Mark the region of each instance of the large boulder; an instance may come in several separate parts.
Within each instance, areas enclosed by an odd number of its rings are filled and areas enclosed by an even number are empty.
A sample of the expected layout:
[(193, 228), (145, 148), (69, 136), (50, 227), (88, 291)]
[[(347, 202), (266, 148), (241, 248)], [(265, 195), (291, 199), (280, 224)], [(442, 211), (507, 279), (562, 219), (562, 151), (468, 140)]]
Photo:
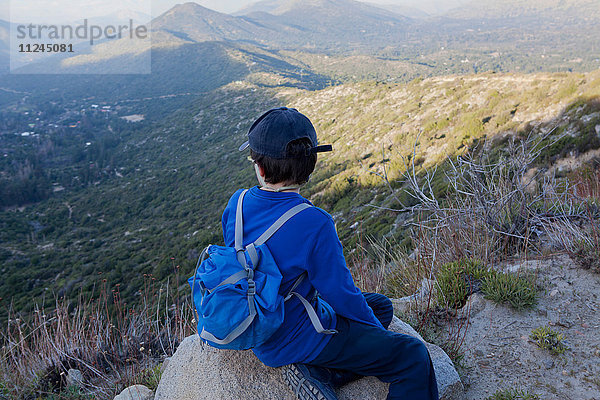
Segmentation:
[[(155, 395), (155, 400), (190, 400), (271, 399), (296, 399), (295, 395), (282, 379), (281, 369), (265, 367), (250, 351), (219, 350), (203, 344), (196, 334), (185, 339), (180, 345), (165, 369)], [(427, 343), (437, 376), (440, 398), (444, 400), (453, 400), (464, 399), (464, 388), (452, 362), (442, 349), (432, 344)], [(339, 400), (361, 399), (366, 400), (386, 399), (388, 385), (373, 377), (366, 377), (345, 386), (338, 391)], [(408, 325), (394, 317), (390, 330), (411, 335), (423, 340), (421, 336)]]

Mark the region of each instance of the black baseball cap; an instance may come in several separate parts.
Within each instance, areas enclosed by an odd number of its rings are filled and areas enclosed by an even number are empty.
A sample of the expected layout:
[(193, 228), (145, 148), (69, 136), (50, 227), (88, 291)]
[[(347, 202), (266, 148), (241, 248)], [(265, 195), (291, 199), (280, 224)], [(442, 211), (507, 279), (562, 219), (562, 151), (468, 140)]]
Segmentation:
[(287, 153), (287, 146), (291, 141), (303, 138), (308, 138), (313, 146), (304, 151), (306, 156), (314, 153), (332, 151), (332, 145), (318, 145), (317, 136), (314, 127), (308, 118), (293, 108), (279, 107), (270, 110), (266, 112), (255, 121), (248, 131), (248, 140), (239, 147), (239, 151), (242, 151), (249, 147), (256, 153), (276, 159), (292, 158)]

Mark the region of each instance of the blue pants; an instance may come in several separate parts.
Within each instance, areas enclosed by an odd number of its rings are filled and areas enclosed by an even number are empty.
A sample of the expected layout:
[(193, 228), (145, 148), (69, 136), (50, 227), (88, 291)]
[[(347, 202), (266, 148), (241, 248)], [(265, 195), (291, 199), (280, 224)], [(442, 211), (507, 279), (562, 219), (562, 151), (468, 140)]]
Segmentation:
[[(411, 336), (392, 332), (337, 316), (336, 333), (317, 358), (311, 361), (310, 365), (330, 369), (337, 382), (332, 382), (335, 387), (363, 376), (376, 376), (382, 381), (390, 384), (389, 391), (387, 399), (418, 400), (438, 400), (438, 393), (434, 369), (428, 352), (423, 342)], [(393, 317), (393, 309), (391, 301), (383, 295), (365, 292), (364, 297), (378, 319), (387, 330)]]

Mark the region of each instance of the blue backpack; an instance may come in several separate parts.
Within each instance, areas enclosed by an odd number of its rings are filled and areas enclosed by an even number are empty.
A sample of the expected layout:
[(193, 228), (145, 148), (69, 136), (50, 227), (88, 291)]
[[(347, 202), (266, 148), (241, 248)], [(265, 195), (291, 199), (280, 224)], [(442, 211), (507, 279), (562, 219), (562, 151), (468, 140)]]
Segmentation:
[(302, 302), (316, 331), (325, 334), (334, 334), (338, 331), (324, 329), (314, 309), (309, 302), (295, 291), (306, 276), (305, 272), (298, 278), (286, 296), (279, 294), (282, 275), (271, 253), (265, 243), (276, 231), (295, 215), (311, 206), (305, 203), (297, 205), (286, 212), (269, 227), (255, 242), (243, 248), (243, 225), (242, 210), (243, 198), (248, 190), (244, 190), (240, 195), (237, 203), (235, 229), (235, 247), (229, 247), (210, 245), (204, 249), (198, 260), (195, 275), (188, 279), (192, 292), (192, 299), (198, 315), (198, 333), (203, 340), (212, 346), (220, 348), (244, 350), (255, 347), (265, 342), (282, 324), (284, 317), (284, 302), (295, 296)]

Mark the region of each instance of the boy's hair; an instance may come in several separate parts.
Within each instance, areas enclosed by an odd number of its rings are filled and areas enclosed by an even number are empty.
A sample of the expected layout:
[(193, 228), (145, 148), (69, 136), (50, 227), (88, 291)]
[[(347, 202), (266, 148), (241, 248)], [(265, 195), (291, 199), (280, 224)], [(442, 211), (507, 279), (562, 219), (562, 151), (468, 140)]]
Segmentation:
[(272, 184), (284, 183), (287, 184), (303, 184), (307, 182), (316, 165), (317, 155), (313, 153), (309, 155), (305, 155), (306, 150), (313, 146), (309, 138), (302, 138), (289, 142), (286, 149), (287, 158), (281, 159), (277, 159), (259, 154), (250, 149), (250, 156), (259, 166), (263, 168), (265, 175), (265, 182)]

